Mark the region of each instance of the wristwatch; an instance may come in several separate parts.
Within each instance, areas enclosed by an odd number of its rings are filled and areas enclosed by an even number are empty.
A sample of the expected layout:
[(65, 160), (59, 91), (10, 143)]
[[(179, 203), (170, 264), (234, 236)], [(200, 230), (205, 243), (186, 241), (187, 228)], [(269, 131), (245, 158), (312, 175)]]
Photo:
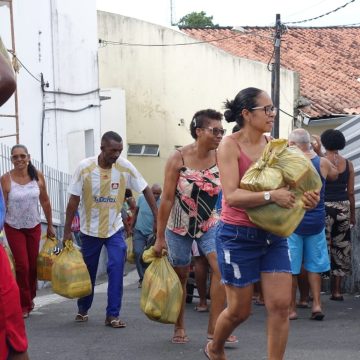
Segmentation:
[(264, 195), (264, 199), (267, 201), (270, 201), (271, 200), (271, 196), (270, 192), (266, 191), (265, 190), (263, 197)]

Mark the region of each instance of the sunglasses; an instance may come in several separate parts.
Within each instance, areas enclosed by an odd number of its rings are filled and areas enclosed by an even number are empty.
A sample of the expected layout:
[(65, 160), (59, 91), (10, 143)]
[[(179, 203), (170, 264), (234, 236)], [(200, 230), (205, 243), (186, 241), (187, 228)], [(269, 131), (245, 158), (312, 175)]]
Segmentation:
[(16, 160), (20, 159), (22, 160), (26, 159), (28, 155), (26, 154), (21, 154), (17, 155), (11, 155), (11, 158), (12, 160)]
[(220, 128), (206, 127), (201, 128), (204, 129), (211, 131), (212, 135), (217, 136), (222, 135), (220, 136), (224, 136), (226, 132), (226, 129)]
[(275, 106), (271, 105), (266, 105), (268, 106), (264, 106), (254, 107), (250, 109), (253, 110), (264, 110), (265, 114), (268, 115), (276, 114), (278, 109)]

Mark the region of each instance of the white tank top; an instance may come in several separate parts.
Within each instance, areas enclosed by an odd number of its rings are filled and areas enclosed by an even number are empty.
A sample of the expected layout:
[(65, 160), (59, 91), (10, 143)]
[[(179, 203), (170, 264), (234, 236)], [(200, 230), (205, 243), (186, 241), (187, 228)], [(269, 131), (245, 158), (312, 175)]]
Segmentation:
[(19, 184), (13, 181), (10, 174), (11, 184), (10, 191), (8, 195), (7, 211), (6, 212), (5, 222), (12, 227), (17, 229), (26, 228), (33, 228), (41, 222), (39, 207), (39, 198), (40, 192), (39, 185), (35, 179), (24, 185)]

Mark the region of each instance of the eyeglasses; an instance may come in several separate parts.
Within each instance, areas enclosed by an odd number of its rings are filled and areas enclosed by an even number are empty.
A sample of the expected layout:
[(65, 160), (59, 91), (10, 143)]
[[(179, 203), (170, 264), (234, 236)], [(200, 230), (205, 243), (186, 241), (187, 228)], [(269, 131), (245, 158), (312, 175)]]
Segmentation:
[(17, 155), (12, 155), (11, 158), (12, 160), (16, 160), (21, 159), (23, 160), (27, 158), (28, 155), (26, 154), (21, 154)]
[(268, 106), (264, 106), (254, 107), (250, 109), (253, 110), (261, 110), (263, 109), (266, 115), (278, 114), (277, 113), (277, 111), (278, 109), (272, 105), (266, 105)]
[(221, 128), (203, 127), (202, 129), (210, 130), (214, 136), (220, 136), (218, 135), (224, 136), (226, 132), (226, 129)]

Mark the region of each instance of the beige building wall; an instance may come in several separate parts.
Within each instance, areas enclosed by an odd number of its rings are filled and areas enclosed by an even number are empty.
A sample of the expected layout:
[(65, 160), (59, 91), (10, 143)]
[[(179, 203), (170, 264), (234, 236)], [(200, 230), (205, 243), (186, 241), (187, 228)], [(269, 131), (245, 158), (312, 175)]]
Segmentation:
[[(158, 144), (160, 148), (159, 157), (128, 156), (150, 184), (154, 182), (163, 183), (165, 161), (177, 146), (192, 142), (189, 130), (189, 125), (194, 113), (200, 109), (211, 108), (223, 112), (223, 103), (228, 98), (233, 98), (241, 88), (252, 86), (271, 91), (271, 74), (267, 69), (266, 64), (235, 57), (209, 44), (183, 45), (196, 42), (195, 40), (178, 31), (124, 16), (98, 11), (98, 37), (103, 40), (129, 44), (120, 45), (102, 44), (99, 48), (99, 65), (100, 87), (105, 88), (119, 87), (125, 90), (126, 104), (127, 140), (129, 144)], [(296, 87), (295, 74), (291, 71), (281, 70), (281, 108), (289, 114), (293, 114), (294, 95), (297, 91)], [(292, 128), (292, 118), (281, 114), (280, 127), (280, 136), (286, 136)], [(224, 124), (229, 133), (235, 124)], [(179, 44), (176, 46), (149, 46), (166, 44)]]

